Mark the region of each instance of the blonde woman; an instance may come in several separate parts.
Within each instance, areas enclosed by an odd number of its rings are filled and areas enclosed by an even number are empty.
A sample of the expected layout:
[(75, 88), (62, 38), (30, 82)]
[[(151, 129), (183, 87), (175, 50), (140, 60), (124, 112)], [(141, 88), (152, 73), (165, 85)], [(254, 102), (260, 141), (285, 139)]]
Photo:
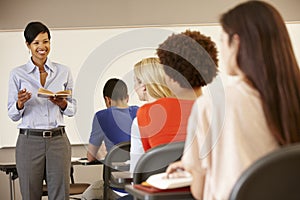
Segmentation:
[[(168, 97), (172, 97), (173, 95), (169, 88), (166, 86), (165, 77), (165, 73), (163, 67), (160, 63), (158, 58), (152, 57), (142, 59), (142, 60), (135, 64), (134, 69), (134, 75), (135, 87), (134, 85), (135, 90), (138, 95), (139, 99), (142, 101), (152, 102), (160, 98)], [(131, 139), (130, 162), (130, 171), (133, 172), (136, 163), (142, 154), (144, 153), (144, 149), (141, 140), (137, 119), (135, 118), (132, 125), (131, 132)]]

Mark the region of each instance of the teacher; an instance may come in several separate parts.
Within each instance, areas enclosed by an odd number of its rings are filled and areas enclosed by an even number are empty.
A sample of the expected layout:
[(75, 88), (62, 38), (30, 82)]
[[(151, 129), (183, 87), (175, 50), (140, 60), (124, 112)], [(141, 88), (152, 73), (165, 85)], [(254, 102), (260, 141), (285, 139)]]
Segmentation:
[(64, 125), (63, 115), (72, 116), (76, 113), (76, 101), (72, 98), (58, 98), (52, 97), (46, 98), (38, 97), (37, 92), (40, 87), (54, 92), (73, 89), (73, 80), (69, 68), (63, 65), (50, 61), (48, 57), (50, 50), (50, 32), (48, 28), (40, 22), (31, 22), (25, 27), (24, 34), (26, 44), (31, 54), (31, 59), (24, 65), (15, 68), (10, 72), (8, 95), (8, 115), (14, 122), (22, 119), (18, 127), (20, 130), (16, 146), (16, 164), (19, 177), (20, 187), (23, 200), (40, 200), (42, 196), (42, 188), (44, 176), (46, 178), (48, 189), (48, 200), (58, 200), (69, 199), (69, 191), (71, 156), (71, 146), (65, 131)]

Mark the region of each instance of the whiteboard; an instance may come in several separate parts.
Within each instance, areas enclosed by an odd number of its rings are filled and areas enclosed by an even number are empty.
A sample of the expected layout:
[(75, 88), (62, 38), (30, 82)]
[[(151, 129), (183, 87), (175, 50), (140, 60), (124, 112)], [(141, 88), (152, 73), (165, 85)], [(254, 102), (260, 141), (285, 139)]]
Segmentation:
[[(67, 133), (70, 140), (71, 144), (87, 144), (91, 129), (93, 115), (97, 111), (105, 108), (102, 92), (104, 83), (110, 78), (114, 77), (121, 78), (127, 83), (129, 90), (129, 105), (142, 105), (144, 102), (139, 101), (133, 89), (133, 68), (134, 64), (143, 58), (148, 57), (155, 56), (155, 50), (167, 37), (173, 33), (183, 32), (187, 29), (200, 31), (202, 33), (209, 36), (216, 42), (218, 49), (220, 49), (220, 37), (221, 27), (217, 24), (211, 25), (200, 25), (186, 26), (131, 28), (93, 29), (63, 30), (51, 30), (51, 50), (49, 57), (51, 60), (66, 65), (70, 67), (75, 81), (74, 96), (78, 102), (78, 107), (77, 114), (73, 117), (65, 117)], [(19, 122), (12, 122), (7, 114), (7, 103), (8, 83), (9, 73), (13, 68), (26, 63), (30, 57), (23, 35), (23, 30), (20, 31), (0, 32), (0, 71), (1, 77), (0, 82), (2, 90), (2, 94), (0, 100), (0, 120), (1, 124), (0, 141), (0, 147), (9, 146), (15, 146), (18, 134), (17, 126)], [(298, 61), (300, 59), (300, 38), (295, 36), (300, 36), (300, 23), (287, 24)], [(226, 83), (226, 77), (222, 71), (223, 66), (221, 58), (219, 63), (222, 79)]]

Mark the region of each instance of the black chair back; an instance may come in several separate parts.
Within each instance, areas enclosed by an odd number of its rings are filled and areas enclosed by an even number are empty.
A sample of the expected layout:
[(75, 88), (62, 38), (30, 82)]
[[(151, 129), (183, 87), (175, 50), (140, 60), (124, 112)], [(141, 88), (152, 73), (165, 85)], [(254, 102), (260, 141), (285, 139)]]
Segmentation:
[[(103, 195), (104, 200), (109, 199), (109, 195), (108, 195), (111, 188), (117, 188), (122, 189), (124, 188), (124, 184), (120, 184), (114, 181), (115, 180), (111, 177), (112, 175), (111, 173), (115, 171), (121, 171), (121, 169), (118, 170), (114, 168), (113, 163), (116, 162), (124, 162), (129, 160), (130, 158), (130, 142), (121, 142), (121, 143), (114, 145), (111, 149), (107, 154), (104, 161), (103, 172), (103, 178), (104, 182)], [(126, 169), (122, 169), (122, 171), (130, 170), (129, 169), (129, 164)]]
[(299, 188), (300, 184), (300, 144), (296, 144), (285, 147), (270, 153), (257, 161), (248, 168), (241, 176), (236, 183), (232, 191), (229, 200), (281, 200), (285, 199), (292, 200), (300, 200), (300, 192)]
[(137, 163), (135, 168), (134, 171), (133, 180), (134, 184), (139, 184), (146, 180), (149, 176), (155, 174), (160, 173), (165, 171), (169, 164), (176, 161), (180, 159), (183, 153), (184, 147), (184, 142), (176, 142), (174, 143), (164, 144), (153, 148), (148, 150), (145, 154), (143, 154)]

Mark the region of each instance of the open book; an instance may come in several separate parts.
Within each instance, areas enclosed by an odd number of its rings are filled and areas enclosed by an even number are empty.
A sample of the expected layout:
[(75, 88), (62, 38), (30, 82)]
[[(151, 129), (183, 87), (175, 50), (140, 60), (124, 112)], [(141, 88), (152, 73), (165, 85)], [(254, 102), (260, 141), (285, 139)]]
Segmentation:
[(168, 178), (166, 177), (166, 173), (161, 173), (153, 175), (150, 176), (146, 181), (148, 184), (154, 187), (161, 189), (168, 189), (185, 187), (190, 185), (192, 181), (192, 177), (191, 174), (185, 171), (182, 174), (182, 176), (175, 178)]
[(46, 89), (42, 88), (39, 88), (37, 95), (38, 97), (42, 97), (46, 98), (51, 97), (64, 98), (71, 97), (72, 93), (71, 90), (67, 90), (61, 91), (55, 93)]

